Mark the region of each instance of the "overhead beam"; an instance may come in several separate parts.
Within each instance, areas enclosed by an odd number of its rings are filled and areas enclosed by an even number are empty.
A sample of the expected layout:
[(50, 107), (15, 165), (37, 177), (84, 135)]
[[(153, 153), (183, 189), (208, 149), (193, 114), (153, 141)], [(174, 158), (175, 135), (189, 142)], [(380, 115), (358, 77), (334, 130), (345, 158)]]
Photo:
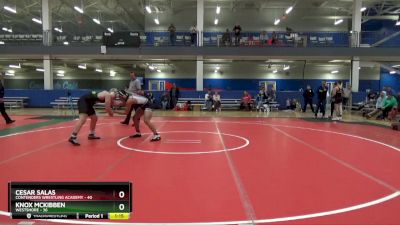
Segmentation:
[(372, 47), (376, 47), (396, 37), (400, 35), (400, 31), (396, 32), (386, 37), (375, 43), (370, 46)]

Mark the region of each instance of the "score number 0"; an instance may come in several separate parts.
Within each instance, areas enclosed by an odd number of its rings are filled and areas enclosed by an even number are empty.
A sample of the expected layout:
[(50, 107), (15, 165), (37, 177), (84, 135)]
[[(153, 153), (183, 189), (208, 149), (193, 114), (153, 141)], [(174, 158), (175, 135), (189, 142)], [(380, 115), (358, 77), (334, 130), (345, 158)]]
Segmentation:
[[(125, 197), (125, 192), (123, 191), (121, 191), (118, 193), (118, 197), (122, 199)], [(123, 211), (125, 209), (125, 205), (122, 203), (120, 204), (119, 205), (119, 210)]]

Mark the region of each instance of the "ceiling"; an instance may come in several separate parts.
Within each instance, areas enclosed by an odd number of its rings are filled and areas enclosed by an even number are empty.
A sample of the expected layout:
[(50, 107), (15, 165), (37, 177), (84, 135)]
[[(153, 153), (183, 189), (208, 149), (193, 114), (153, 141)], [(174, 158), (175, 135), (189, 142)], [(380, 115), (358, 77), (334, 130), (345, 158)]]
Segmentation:
[[(109, 27), (115, 30), (139, 30), (154, 29), (153, 18), (160, 17), (160, 28), (165, 29), (171, 22), (175, 22), (177, 28), (188, 29), (188, 25), (196, 21), (196, 0), (50, 0), (52, 13), (53, 27), (62, 27), (65, 34), (100, 34)], [(341, 17), (345, 18), (351, 16), (352, 0), (205, 0), (205, 27), (213, 25), (214, 18), (219, 17), (222, 23), (232, 25), (236, 22), (243, 23), (250, 29), (251, 23), (246, 21), (246, 17), (256, 16), (266, 26), (272, 26), (273, 18), (281, 18), (287, 22), (283, 26), (299, 26), (296, 22), (301, 21), (309, 23), (318, 23), (322, 20), (328, 20), (330, 25), (332, 18)], [(41, 0), (0, 0), (0, 26), (10, 28), (16, 33), (41, 33), (41, 25), (33, 22), (32, 18), (41, 18)], [(373, 18), (377, 19), (389, 16), (397, 16), (400, 12), (400, 0), (384, 1), (364, 0), (362, 4), (368, 8), (363, 14), (365, 21)], [(295, 6), (289, 17), (282, 17), (286, 9), (291, 5)], [(6, 11), (3, 6), (16, 7), (17, 14)], [(78, 6), (84, 9), (83, 15), (75, 10), (73, 6)], [(150, 5), (153, 12), (149, 15), (145, 9), (145, 5)], [(217, 16), (215, 12), (217, 5), (221, 7), (221, 14)], [(95, 24), (91, 19), (100, 18), (101, 25)], [(252, 19), (253, 23), (257, 24), (257, 19)], [(321, 26), (326, 25), (321, 22)]]

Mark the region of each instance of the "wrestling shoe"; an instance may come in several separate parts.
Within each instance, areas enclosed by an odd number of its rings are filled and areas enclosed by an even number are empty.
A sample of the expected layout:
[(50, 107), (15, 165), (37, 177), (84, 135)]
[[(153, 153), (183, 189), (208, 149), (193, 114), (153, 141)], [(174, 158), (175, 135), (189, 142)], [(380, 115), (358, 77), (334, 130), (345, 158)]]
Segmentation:
[(80, 146), (80, 143), (78, 142), (76, 137), (70, 137), (68, 141), (73, 145), (76, 146)]
[(160, 141), (161, 140), (161, 136), (157, 134), (158, 135), (154, 135), (152, 139), (150, 140), (151, 142)]
[(142, 136), (141, 133), (137, 133), (128, 137), (132, 138), (138, 138)]
[(99, 139), (101, 138), (99, 137), (94, 134), (89, 134), (88, 136), (88, 140), (92, 140)]

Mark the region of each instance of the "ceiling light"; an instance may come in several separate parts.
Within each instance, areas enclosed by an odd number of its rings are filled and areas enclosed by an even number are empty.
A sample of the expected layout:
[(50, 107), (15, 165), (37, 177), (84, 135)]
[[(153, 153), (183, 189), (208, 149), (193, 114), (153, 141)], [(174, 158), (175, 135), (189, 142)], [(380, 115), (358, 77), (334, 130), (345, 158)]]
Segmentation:
[(112, 33), (114, 32), (113, 28), (109, 28), (111, 27), (107, 28), (108, 31)]
[(215, 25), (218, 25), (219, 20), (217, 19), (215, 19), (214, 22)]
[(362, 67), (358, 67), (359, 71), (361, 68)]
[(95, 71), (98, 72), (102, 73), (104, 71), (101, 69), (97, 69), (96, 67)]
[(154, 66), (149, 66), (150, 71), (151, 70), (154, 70), (155, 69)]
[(398, 26), (400, 25), (400, 20), (398, 20), (395, 25)]
[(283, 69), (284, 71), (285, 69), (285, 71), (290, 69), (290, 68), (289, 64), (288, 66), (284, 66)]
[(65, 74), (65, 71), (63, 70), (58, 70), (57, 73), (60, 74)]
[(99, 19), (97, 18), (93, 18), (92, 20), (96, 23), (100, 25), (101, 23)]
[(12, 8), (8, 6), (4, 6), (3, 8), (8, 11), (13, 13), (17, 13), (17, 12), (15, 8)]
[(333, 74), (335, 74), (339, 72), (338, 70), (335, 70), (330, 72)]
[(39, 24), (42, 24), (42, 21), (41, 20), (36, 18), (32, 18), (32, 22), (33, 21)]
[(8, 32), (12, 33), (12, 29), (11, 28), (9, 29), (5, 27), (3, 27), (2, 30)]
[(275, 19), (274, 24), (274, 25), (278, 25), (280, 23), (280, 19)]
[(36, 68), (36, 71), (40, 72), (44, 72), (45, 70), (42, 68)]
[(217, 70), (219, 70), (221, 68), (217, 66), (216, 69)]
[(157, 25), (159, 25), (159, 21), (158, 18), (155, 18), (154, 21)]
[(6, 72), (11, 74), (15, 74), (15, 70), (7, 70)]
[(275, 69), (274, 71), (273, 69), (273, 73), (277, 73), (279, 71)]
[(0, 41), (0, 45), (4, 45), (6, 43), (4, 41)]
[(81, 64), (77, 66), (79, 67), (77, 68), (83, 69), (87, 69), (87, 68), (86, 64)]
[(397, 72), (393, 70), (389, 72), (391, 73), (389, 74), (395, 74)]
[(214, 70), (214, 73), (217, 73), (218, 71), (219, 70)]
[(334, 25), (338, 25), (342, 23), (343, 21), (343, 19), (338, 19), (340, 20), (335, 20)]
[(110, 70), (110, 76), (113, 77), (116, 75), (116, 72), (112, 70)]
[(216, 14), (220, 14), (220, 10), (221, 10), (220, 6), (217, 6), (216, 10)]
[(62, 43), (65, 45), (69, 45), (69, 42), (66, 41)]
[(285, 12), (285, 14), (289, 14), (293, 9), (293, 6), (290, 6)]
[(159, 73), (161, 73), (161, 70), (159, 69), (155, 70)]
[(64, 77), (64, 73), (57, 73), (56, 75), (60, 77)]
[(394, 65), (391, 67), (396, 67), (394, 68), (400, 67), (400, 65)]
[(145, 8), (148, 13), (151, 14), (152, 12), (152, 11), (150, 7), (151, 6), (146, 6)]
[(83, 9), (77, 6), (74, 6), (74, 9), (80, 13), (83, 14), (84, 13)]
[(62, 28), (55, 27), (54, 30), (60, 33), (62, 33), (62, 31), (63, 33)]
[(364, 12), (367, 8), (368, 7), (363, 7), (359, 10), (362, 12)]
[(20, 63), (17, 65), (9, 65), (10, 68), (15, 68), (20, 69), (21, 68), (21, 64)]

